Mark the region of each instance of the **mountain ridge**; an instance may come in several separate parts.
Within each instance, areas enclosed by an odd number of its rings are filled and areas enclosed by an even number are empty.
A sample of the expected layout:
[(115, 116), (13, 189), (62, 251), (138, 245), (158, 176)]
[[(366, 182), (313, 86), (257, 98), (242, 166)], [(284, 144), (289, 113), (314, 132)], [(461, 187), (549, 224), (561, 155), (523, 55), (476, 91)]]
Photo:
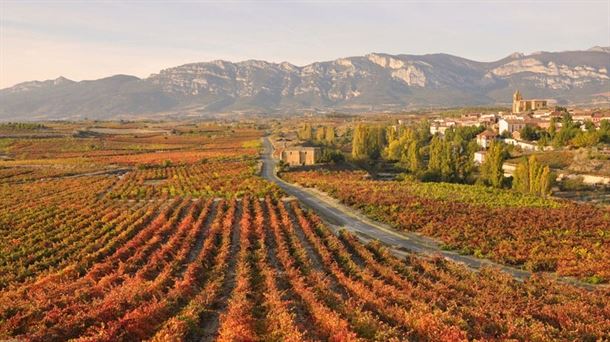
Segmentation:
[(0, 119), (76, 119), (85, 117), (104, 119), (145, 115), (154, 116), (162, 114), (193, 115), (211, 115), (221, 113), (285, 113), (299, 111), (344, 111), (401, 110), (428, 107), (504, 104), (510, 102), (513, 90), (519, 88), (528, 97), (540, 97), (554, 99), (560, 104), (607, 104), (609, 91), (610, 47), (595, 47), (584, 51), (539, 52), (530, 54), (514, 53), (497, 61), (481, 62), (443, 53), (419, 55), (403, 54), (370, 53), (366, 55), (346, 57), (299, 66), (286, 62), (277, 63), (251, 59), (238, 62), (220, 60), (190, 63), (163, 69), (145, 78), (119, 74), (95, 80), (73, 81), (61, 76), (53, 80), (24, 82), (0, 90)]

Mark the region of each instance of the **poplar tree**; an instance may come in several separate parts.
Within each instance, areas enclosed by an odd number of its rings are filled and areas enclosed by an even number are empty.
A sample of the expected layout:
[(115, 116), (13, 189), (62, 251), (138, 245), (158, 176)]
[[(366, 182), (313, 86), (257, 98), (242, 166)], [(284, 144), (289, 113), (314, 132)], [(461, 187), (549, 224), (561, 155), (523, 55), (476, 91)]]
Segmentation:
[(438, 136), (434, 136), (431, 141), (430, 148), (430, 154), (428, 166), (428, 169), (432, 171), (438, 172), (440, 173), (442, 165), (443, 155), (442, 157), (443, 149), (443, 139)]
[(335, 131), (334, 127), (330, 126), (328, 126), (327, 128), (326, 126), (324, 139), (327, 145), (332, 145), (334, 144), (335, 136)]
[(513, 183), (513, 189), (524, 193), (528, 193), (543, 196), (547, 196), (550, 192), (552, 181), (552, 175), (548, 166), (543, 166), (537, 162), (535, 156), (531, 156), (529, 159), (525, 159), (517, 165), (514, 176)]
[(506, 156), (505, 148), (501, 143), (497, 142), (492, 142), (486, 154), (485, 159), (481, 166), (481, 177), (487, 184), (497, 188), (501, 188), (503, 184), (504, 174), (502, 167)]
[(352, 157), (355, 159), (363, 159), (367, 157), (367, 151), (366, 147), (367, 141), (367, 127), (362, 124), (358, 124), (355, 128), (353, 133), (352, 144)]
[(528, 193), (530, 188), (529, 181), (529, 164), (527, 159), (525, 159), (518, 164), (515, 170), (513, 177), (513, 182), (512, 187), (516, 190), (523, 193)]
[(367, 156), (372, 159), (376, 159), (380, 157), (383, 150), (386, 144), (386, 135), (385, 128), (381, 126), (374, 126), (372, 127), (367, 127), (366, 132), (366, 139), (367, 143), (365, 148)]
[(419, 146), (417, 141), (411, 141), (406, 151), (406, 164), (408, 170), (414, 173), (419, 171), (422, 163), (421, 158), (419, 151)]
[(316, 129), (316, 142), (320, 143), (324, 143), (325, 141), (326, 134), (325, 132), (326, 128), (323, 126), (321, 126)]
[(540, 182), (540, 195), (541, 195), (545, 197), (551, 192), (552, 178), (549, 166), (545, 166), (541, 174), (539, 184)]
[(388, 126), (386, 129), (386, 140), (388, 144), (390, 144), (396, 140), (398, 139), (398, 131), (396, 126)]
[(310, 124), (305, 124), (298, 132), (297, 136), (298, 134), (299, 139), (306, 141), (310, 141), (313, 139), (313, 135), (312, 128)]

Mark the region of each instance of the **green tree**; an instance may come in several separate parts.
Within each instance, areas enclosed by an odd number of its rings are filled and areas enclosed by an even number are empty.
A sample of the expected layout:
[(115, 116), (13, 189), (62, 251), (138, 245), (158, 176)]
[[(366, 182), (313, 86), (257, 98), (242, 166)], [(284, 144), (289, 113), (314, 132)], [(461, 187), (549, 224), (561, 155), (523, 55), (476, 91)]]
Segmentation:
[(596, 128), (594, 123), (590, 120), (585, 120), (584, 124), (585, 130), (589, 132), (593, 132), (596, 131)]
[(601, 120), (599, 129), (600, 141), (603, 143), (610, 143), (610, 120), (604, 119), (605, 120)]
[(325, 130), (325, 134), (324, 139), (326, 144), (329, 145), (333, 145), (335, 141), (335, 130), (333, 126), (327, 126)]
[(326, 127), (322, 126), (321, 126), (317, 128), (315, 132), (315, 141), (320, 144), (322, 144), (325, 142), (326, 132), (325, 133)]
[(527, 124), (520, 131), (520, 133), (521, 139), (529, 141), (534, 141), (539, 139), (540, 137), (537, 130), (534, 126)]
[(512, 185), (513, 189), (523, 193), (529, 193), (530, 188), (529, 179), (529, 164), (528, 159), (525, 159), (519, 163), (516, 167), (513, 177), (513, 181)]
[(396, 140), (397, 140), (399, 135), (398, 132), (398, 127), (396, 126), (388, 126), (386, 130), (386, 140), (388, 144), (390, 144)]
[(498, 142), (492, 142), (488, 150), (484, 161), (481, 166), (481, 179), (487, 184), (497, 188), (502, 188), (504, 177), (504, 172), (502, 167), (505, 159), (506, 159), (506, 150), (502, 143)]
[(572, 140), (572, 144), (577, 147), (589, 147), (597, 145), (602, 139), (600, 132), (596, 131), (588, 131), (586, 132), (581, 132), (575, 136)]
[(406, 151), (405, 161), (406, 163), (407, 169), (413, 173), (420, 172), (422, 162), (417, 141), (411, 141)]
[(367, 137), (367, 127), (362, 124), (358, 124), (355, 128), (353, 132), (352, 145), (352, 157), (355, 159), (364, 159), (367, 155), (366, 151)]
[(422, 146), (428, 144), (432, 136), (430, 132), (430, 122), (427, 120), (422, 120), (416, 124), (415, 129), (416, 138), (421, 147)]
[(366, 155), (371, 159), (377, 159), (381, 156), (382, 152), (386, 145), (386, 134), (384, 126), (372, 126), (366, 128), (366, 141), (367, 141), (365, 149), (366, 151)]
[(535, 156), (530, 156), (530, 159), (525, 159), (518, 164), (514, 175), (513, 184), (513, 189), (525, 193), (536, 194), (542, 196), (547, 196), (550, 192), (552, 181), (552, 176), (549, 167), (541, 165), (537, 160)]
[(306, 124), (301, 127), (301, 128), (297, 133), (298, 138), (301, 140), (307, 141), (311, 141), (313, 139), (313, 135), (312, 128), (310, 124)]
[(550, 121), (550, 124), (548, 130), (549, 135), (551, 139), (553, 139), (557, 131), (557, 119), (554, 117), (552, 117)]
[(444, 144), (443, 139), (439, 136), (434, 136), (431, 141), (429, 151), (430, 157), (429, 155), (428, 169), (431, 171), (440, 173), (442, 167), (443, 161), (443, 156)]
[(540, 176), (539, 185), (539, 191), (541, 196), (546, 197), (551, 191), (551, 187), (553, 179), (552, 180), (552, 175), (548, 166), (544, 166), (544, 167)]

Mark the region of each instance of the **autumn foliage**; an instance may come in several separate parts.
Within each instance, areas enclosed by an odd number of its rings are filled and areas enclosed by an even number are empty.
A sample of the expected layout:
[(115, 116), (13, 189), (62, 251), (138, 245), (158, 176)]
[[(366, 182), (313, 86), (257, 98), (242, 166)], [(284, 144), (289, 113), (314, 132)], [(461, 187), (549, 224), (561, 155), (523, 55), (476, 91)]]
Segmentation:
[(310, 187), (315, 187), (339, 199), (344, 203), (359, 209), (372, 218), (388, 223), (399, 229), (419, 232), (439, 239), (450, 249), (491, 259), (509, 265), (521, 266), (531, 271), (548, 271), (567, 276), (573, 276), (585, 279), (610, 280), (610, 211), (599, 207), (538, 198), (509, 191), (476, 186), (463, 185), (367, 180), (361, 172), (342, 171), (336, 172), (292, 172), (283, 174), (286, 179)]

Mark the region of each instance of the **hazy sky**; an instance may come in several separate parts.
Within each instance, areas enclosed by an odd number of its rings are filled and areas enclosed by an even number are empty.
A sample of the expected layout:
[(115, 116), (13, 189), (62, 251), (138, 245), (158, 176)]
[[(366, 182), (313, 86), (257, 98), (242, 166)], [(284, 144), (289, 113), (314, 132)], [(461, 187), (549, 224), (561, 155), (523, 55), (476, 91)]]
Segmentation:
[(234, 61), (261, 59), (276, 62), (287, 61), (298, 65), (373, 52), (419, 54), (444, 52), (482, 61), (497, 60), (513, 52), (555, 51), (585, 49), (597, 45), (610, 46), (610, 0), (578, 1), (391, 1), (179, 1), (170, 3), (161, 1), (16, 1), (0, 0), (0, 89), (23, 81), (51, 79), (61, 75), (74, 80), (93, 79), (120, 73), (145, 77), (162, 69), (186, 63), (222, 59)]

